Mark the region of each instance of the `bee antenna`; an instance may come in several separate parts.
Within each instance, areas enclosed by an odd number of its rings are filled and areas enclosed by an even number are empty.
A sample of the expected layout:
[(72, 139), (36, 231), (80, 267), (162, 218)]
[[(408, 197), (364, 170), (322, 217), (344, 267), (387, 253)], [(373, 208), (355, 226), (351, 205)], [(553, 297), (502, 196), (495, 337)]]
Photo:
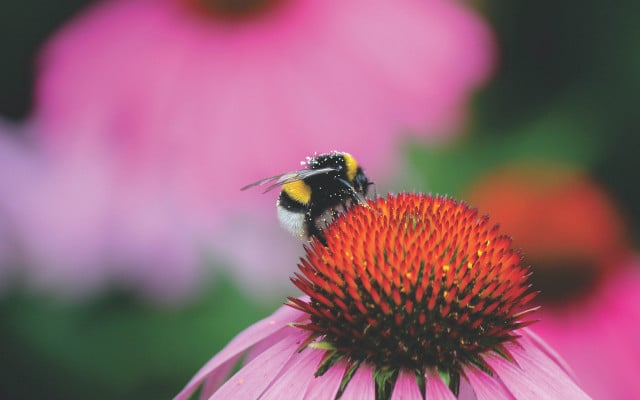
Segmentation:
[(367, 184), (367, 186), (369, 186), (373, 185), (374, 189), (374, 198), (378, 199), (377, 189), (377, 185), (376, 187), (375, 182), (369, 181)]
[(342, 178), (337, 178), (337, 180), (347, 187), (349, 188), (357, 202), (361, 205), (367, 207), (369, 207), (367, 203), (365, 198), (359, 193), (357, 192), (351, 183)]

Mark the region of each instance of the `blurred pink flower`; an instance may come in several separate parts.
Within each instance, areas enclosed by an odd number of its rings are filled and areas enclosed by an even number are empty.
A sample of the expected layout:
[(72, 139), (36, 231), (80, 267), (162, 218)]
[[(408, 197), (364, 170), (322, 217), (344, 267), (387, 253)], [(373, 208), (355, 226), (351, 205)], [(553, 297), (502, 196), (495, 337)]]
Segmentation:
[[(528, 288), (529, 269), (523, 265), (521, 255), (511, 247), (510, 238), (463, 203), (448, 199), (417, 194), (405, 194), (369, 201), (369, 207), (354, 207), (326, 228), (326, 246), (315, 240), (307, 250), (292, 281), (306, 296), (301, 298), (289, 298), (289, 304), (242, 332), (204, 366), (174, 399), (185, 400), (202, 384), (202, 399), (416, 399), (585, 399), (589, 398), (575, 383), (563, 362), (549, 347), (527, 328), (529, 315), (534, 309), (528, 303), (536, 296)], [(227, 378), (240, 359), (244, 364), (235, 375)]]
[[(197, 244), (177, 208), (172, 205), (170, 199), (144, 197), (153, 193), (145, 191), (144, 187), (130, 188), (126, 192), (120, 190), (110, 168), (93, 153), (75, 153), (73, 157), (54, 162), (35, 152), (32, 147), (3, 133), (0, 137), (0, 211), (2, 215), (0, 226), (7, 238), (0, 243), (7, 246), (1, 265), (22, 266), (20, 271), (34, 287), (59, 291), (72, 296), (85, 295), (110, 282), (134, 288), (147, 295), (169, 300), (184, 297), (197, 284), (199, 276), (196, 269)], [(174, 268), (157, 268), (168, 264)]]
[[(493, 59), (492, 36), (483, 21), (459, 3), (449, 1), (341, 2), (318, 0), (241, 2), (258, 8), (241, 9), (241, 3), (198, 0), (117, 0), (100, 2), (75, 19), (54, 36), (41, 55), (31, 138), (36, 159), (45, 159), (24, 189), (34, 200), (15, 206), (27, 248), (46, 264), (53, 260), (78, 280), (98, 284), (114, 273), (113, 266), (92, 267), (115, 259), (119, 274), (136, 286), (151, 276), (150, 284), (161, 295), (175, 283), (184, 292), (197, 279), (203, 257), (214, 254), (251, 288), (266, 289), (265, 281), (280, 282), (291, 272), (287, 260), (298, 244), (277, 228), (274, 206), (276, 193), (266, 198), (238, 191), (241, 186), (266, 176), (298, 169), (300, 160), (309, 154), (337, 149), (352, 152), (375, 181), (391, 168), (398, 132), (407, 131), (429, 138), (452, 133), (463, 121), (465, 105), (471, 91), (488, 78)], [(65, 274), (51, 273), (63, 281)]]
[(387, 168), (398, 133), (403, 130), (426, 136), (449, 134), (460, 124), (469, 92), (487, 79), (493, 60), (492, 36), (484, 22), (459, 3), (446, 0), (407, 0), (369, 3), (316, 0), (257, 0), (253, 3), (274, 3), (270, 9), (231, 20), (193, 6), (200, 3), (223, 9), (227, 3), (202, 0), (117, 0), (100, 3), (58, 33), (42, 52), (37, 93), (36, 116), (43, 128), (40, 138), (57, 151), (79, 141), (106, 148), (127, 176), (161, 176), (170, 185), (189, 195), (194, 204), (223, 207), (236, 201), (227, 195), (240, 185), (274, 171), (288, 171), (305, 155), (337, 149), (353, 152), (376, 175)]
[(564, 308), (543, 307), (539, 317), (542, 321), (535, 325), (535, 331), (539, 334), (566, 359), (575, 373), (582, 388), (595, 399), (610, 400), (640, 398), (640, 382), (637, 378), (637, 371), (640, 371), (640, 346), (638, 342), (640, 335), (640, 261), (637, 257), (607, 279), (606, 284), (600, 287), (582, 302), (568, 305)]
[(540, 320), (533, 329), (566, 359), (575, 372), (578, 381), (588, 394), (598, 399), (640, 398), (640, 383), (634, 376), (640, 365), (640, 262), (628, 262), (631, 253), (622, 216), (606, 191), (583, 172), (567, 166), (538, 163), (514, 165), (492, 172), (474, 184), (467, 194), (471, 204), (491, 214), (506, 229), (512, 233), (516, 245), (522, 248), (534, 271), (532, 278), (536, 288), (541, 290), (542, 309), (537, 316)]

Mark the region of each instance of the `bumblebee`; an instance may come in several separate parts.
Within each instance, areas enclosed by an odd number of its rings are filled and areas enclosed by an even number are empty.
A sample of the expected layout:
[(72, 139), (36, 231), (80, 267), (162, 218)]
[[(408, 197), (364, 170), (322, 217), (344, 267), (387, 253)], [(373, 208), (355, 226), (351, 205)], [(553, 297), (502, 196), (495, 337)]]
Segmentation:
[(326, 244), (322, 229), (337, 215), (355, 204), (366, 205), (366, 198), (369, 186), (373, 184), (365, 175), (362, 169), (350, 154), (342, 152), (332, 152), (309, 157), (301, 164), (306, 165), (306, 169), (286, 173), (263, 179), (241, 188), (242, 191), (255, 186), (273, 183), (265, 189), (265, 193), (277, 187), (282, 187), (280, 195), (277, 201), (277, 211), (279, 220), (282, 226), (293, 234), (305, 240), (310, 240), (314, 237)]

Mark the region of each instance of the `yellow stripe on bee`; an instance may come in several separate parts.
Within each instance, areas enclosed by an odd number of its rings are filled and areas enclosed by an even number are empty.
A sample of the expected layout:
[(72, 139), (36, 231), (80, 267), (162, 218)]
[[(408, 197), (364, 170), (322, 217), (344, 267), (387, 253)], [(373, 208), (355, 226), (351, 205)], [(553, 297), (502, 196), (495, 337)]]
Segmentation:
[(311, 198), (311, 189), (303, 180), (299, 180), (283, 184), (282, 190), (290, 197), (294, 200), (305, 205), (309, 203)]
[(356, 175), (357, 171), (358, 165), (355, 159), (349, 154), (344, 152), (343, 157), (345, 162), (346, 170), (346, 174), (348, 181), (352, 182)]

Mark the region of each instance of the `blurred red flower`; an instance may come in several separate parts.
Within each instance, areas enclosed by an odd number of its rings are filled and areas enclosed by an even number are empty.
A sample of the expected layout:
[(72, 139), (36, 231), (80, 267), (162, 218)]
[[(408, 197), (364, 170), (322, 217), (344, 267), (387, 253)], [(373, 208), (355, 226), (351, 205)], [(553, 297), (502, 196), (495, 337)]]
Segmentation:
[(532, 279), (535, 288), (542, 291), (539, 299), (544, 304), (538, 315), (541, 321), (532, 328), (566, 359), (575, 371), (580, 384), (593, 398), (604, 399), (634, 398), (640, 396), (640, 383), (631, 375), (640, 369), (640, 347), (637, 340), (640, 334), (640, 265), (634, 258), (626, 233), (623, 217), (606, 191), (585, 173), (567, 166), (538, 163), (510, 165), (476, 181), (465, 197), (483, 213), (488, 212), (507, 231), (511, 233), (516, 246), (522, 248), (526, 261), (532, 265), (534, 273)]

